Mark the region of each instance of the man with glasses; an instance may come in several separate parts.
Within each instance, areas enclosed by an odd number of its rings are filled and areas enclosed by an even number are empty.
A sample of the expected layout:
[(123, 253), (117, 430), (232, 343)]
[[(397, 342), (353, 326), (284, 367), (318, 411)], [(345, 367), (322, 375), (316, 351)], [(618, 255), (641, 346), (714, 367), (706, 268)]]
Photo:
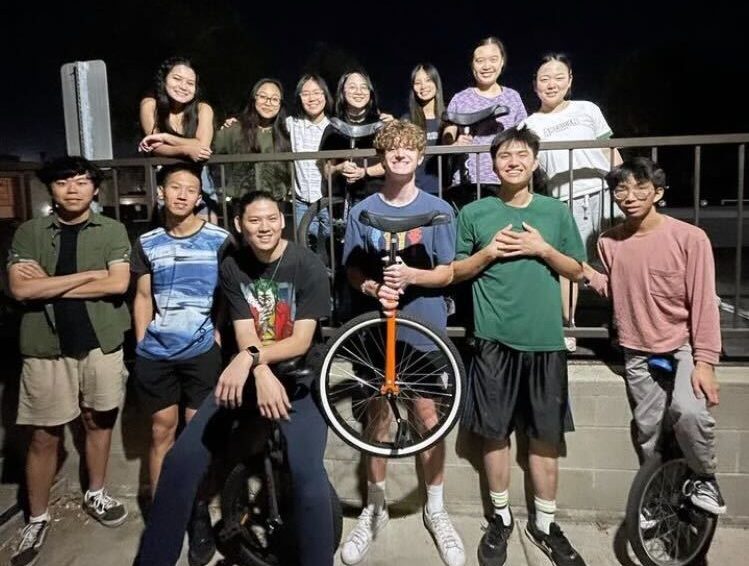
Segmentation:
[(18, 228), (12, 242), (9, 259), (9, 285), (12, 296), (23, 303), (24, 310), (20, 332), (20, 350), (23, 357), (17, 423), (31, 428), (31, 440), (26, 462), (26, 477), (30, 519), (23, 531), (21, 541), (10, 562), (11, 566), (26, 566), (36, 562), (52, 522), (48, 507), (50, 490), (58, 468), (58, 454), (63, 440), (64, 426), (80, 416), (86, 434), (85, 453), (88, 487), (83, 499), (83, 509), (105, 526), (114, 527), (124, 523), (128, 513), (124, 505), (107, 493), (104, 487), (112, 432), (123, 397), (127, 373), (123, 363), (122, 342), (131, 322), (123, 296), (128, 289), (130, 245), (125, 228), (121, 223), (92, 212), (91, 207), (103, 176), (96, 166), (82, 157), (64, 157), (45, 164), (38, 172), (39, 179), (47, 186), (52, 202), (52, 214), (27, 221)]
[(678, 442), (694, 475), (684, 489), (689, 491), (692, 504), (710, 513), (723, 514), (727, 510), (715, 477), (716, 470), (714, 420), (708, 409), (719, 403), (718, 386), (714, 371), (721, 349), (720, 325), (715, 284), (715, 270), (711, 243), (702, 229), (657, 212), (656, 203), (662, 199), (666, 186), (665, 172), (653, 161), (640, 157), (623, 163), (608, 174), (606, 180), (617, 204), (625, 216), (625, 221), (602, 235), (598, 242), (598, 251), (605, 272), (600, 273), (585, 265), (584, 280), (599, 294), (612, 299), (620, 344), (624, 350), (627, 389), (634, 401), (634, 419), (638, 430), (637, 441), (643, 457), (651, 456), (657, 444), (668, 394), (650, 373), (647, 360), (654, 354), (672, 355), (677, 365), (669, 413)]

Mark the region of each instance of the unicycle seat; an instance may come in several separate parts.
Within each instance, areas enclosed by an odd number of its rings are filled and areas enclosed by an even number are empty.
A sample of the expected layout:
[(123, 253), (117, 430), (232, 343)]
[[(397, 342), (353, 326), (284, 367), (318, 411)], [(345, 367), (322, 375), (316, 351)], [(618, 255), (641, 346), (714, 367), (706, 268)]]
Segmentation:
[(359, 221), (363, 224), (387, 233), (394, 233), (407, 232), (416, 228), (440, 225), (449, 223), (450, 219), (449, 215), (443, 212), (434, 211), (418, 215), (404, 217), (381, 215), (370, 212), (365, 210), (360, 213)]
[(381, 121), (377, 121), (365, 124), (351, 124), (332, 116), (329, 120), (332, 127), (344, 136), (352, 140), (359, 139), (374, 135), (385, 124)]
[(444, 111), (442, 115), (442, 120), (458, 126), (470, 126), (491, 118), (497, 118), (509, 114), (510, 110), (506, 105), (495, 104), (483, 109), (477, 111), (465, 113)]

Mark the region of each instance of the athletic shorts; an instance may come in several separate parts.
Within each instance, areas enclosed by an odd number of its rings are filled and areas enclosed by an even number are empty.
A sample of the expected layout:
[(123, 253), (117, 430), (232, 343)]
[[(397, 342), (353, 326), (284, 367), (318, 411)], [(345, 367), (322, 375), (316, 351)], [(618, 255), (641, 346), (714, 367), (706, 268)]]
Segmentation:
[(566, 351), (518, 351), (501, 343), (477, 338), (474, 357), (470, 366), (465, 408), (463, 414), (463, 426), (482, 437), (503, 440), (516, 428), (524, 431), (528, 436), (554, 446), (562, 446), (565, 432), (573, 431), (574, 427), (568, 401), (568, 382)]
[(191, 409), (198, 409), (207, 395), (213, 391), (222, 367), (221, 349), (215, 343), (209, 351), (193, 357), (181, 360), (153, 360), (140, 356), (136, 356), (135, 369), (135, 384), (141, 406), (151, 414), (171, 406), (182, 404)]

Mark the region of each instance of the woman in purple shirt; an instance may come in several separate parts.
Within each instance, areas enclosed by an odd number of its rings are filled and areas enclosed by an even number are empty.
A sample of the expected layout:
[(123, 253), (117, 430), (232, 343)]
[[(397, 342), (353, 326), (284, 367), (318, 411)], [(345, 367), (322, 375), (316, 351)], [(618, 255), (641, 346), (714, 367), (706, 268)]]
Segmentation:
[[(479, 111), (495, 104), (500, 104), (508, 107), (509, 113), (494, 120), (487, 120), (470, 127), (470, 134), (461, 133), (456, 125), (447, 126), (443, 133), (443, 144), (448, 145), (489, 145), (496, 134), (505, 129), (516, 125), (528, 116), (520, 96), (517, 91), (499, 84), (499, 77), (506, 63), (506, 51), (501, 41), (495, 37), (488, 37), (480, 41), (474, 49), (472, 59), (472, 71), (474, 79), (474, 86), (466, 88), (453, 96), (447, 108), (449, 112), (469, 113)], [(483, 185), (499, 185), (499, 180), (493, 170), (491, 159), (488, 152), (480, 154), (469, 154), (464, 167), (464, 172), (455, 171), (453, 183), (479, 183)], [(478, 157), (478, 176), (476, 167)]]

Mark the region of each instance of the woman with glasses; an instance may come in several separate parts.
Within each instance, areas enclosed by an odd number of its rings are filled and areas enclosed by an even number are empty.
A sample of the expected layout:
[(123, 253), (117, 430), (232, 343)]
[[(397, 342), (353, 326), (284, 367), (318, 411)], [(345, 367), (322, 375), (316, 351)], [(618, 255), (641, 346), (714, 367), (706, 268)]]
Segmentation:
[[(370, 77), (362, 70), (346, 72), (338, 82), (335, 105), (335, 116), (348, 124), (368, 124), (379, 120), (388, 121), (393, 119), (392, 115), (381, 113), (378, 107), (376, 94)], [(333, 193), (341, 196), (347, 190), (351, 192), (353, 202), (357, 202), (366, 196), (379, 190), (384, 174), (384, 168), (375, 157), (365, 160), (361, 158), (350, 160), (339, 159), (327, 161), (324, 170), (326, 177), (331, 174), (334, 180)], [(350, 140), (336, 130), (333, 126), (329, 125), (323, 134), (319, 150), (341, 150), (350, 148)], [(356, 141), (356, 149), (367, 149), (373, 147), (374, 134)]]
[[(264, 78), (256, 82), (252, 89), (248, 100), (237, 121), (217, 132), (214, 144), (215, 154), (263, 153), (289, 152), (291, 147), (284, 106), (282, 85), (277, 79)], [(271, 193), (277, 200), (288, 201), (291, 176), (289, 162), (272, 162), (241, 163), (227, 167), (229, 171), (226, 190), (228, 196), (237, 197), (252, 190), (265, 190)]]
[[(296, 86), (294, 115), (286, 118), (286, 126), (290, 134), (291, 150), (295, 152), (303, 152), (318, 151), (323, 134), (329, 123), (328, 115), (332, 108), (332, 99), (326, 83), (320, 76), (313, 74), (306, 74), (301, 77)], [(310, 206), (322, 198), (322, 164), (314, 160), (299, 160), (294, 162), (294, 205), (296, 222), (298, 223)], [(312, 236), (320, 240), (328, 237), (330, 230), (328, 210), (324, 208), (310, 224), (309, 231)]]
[[(612, 131), (598, 106), (591, 102), (571, 99), (572, 73), (570, 60), (565, 54), (553, 53), (543, 57), (537, 69), (534, 81), (534, 89), (540, 101), (540, 109), (526, 119), (526, 124), (544, 141), (594, 140), (607, 139), (612, 136)], [(612, 166), (621, 163), (621, 158), (617, 150), (589, 148), (574, 150), (571, 154), (574, 180), (572, 186), (572, 212), (590, 258), (595, 256), (595, 245), (598, 234), (609, 225), (613, 210), (608, 191), (604, 190), (603, 176)], [(539, 153), (539, 163), (548, 176), (547, 189), (551, 195), (568, 202), (570, 193), (569, 183), (570, 155), (568, 150), (546, 150)], [(571, 287), (568, 280), (561, 278), (561, 286), (564, 323), (568, 326), (574, 326), (578, 289), (577, 284)], [(576, 351), (576, 340), (568, 336), (565, 340), (568, 351)]]

